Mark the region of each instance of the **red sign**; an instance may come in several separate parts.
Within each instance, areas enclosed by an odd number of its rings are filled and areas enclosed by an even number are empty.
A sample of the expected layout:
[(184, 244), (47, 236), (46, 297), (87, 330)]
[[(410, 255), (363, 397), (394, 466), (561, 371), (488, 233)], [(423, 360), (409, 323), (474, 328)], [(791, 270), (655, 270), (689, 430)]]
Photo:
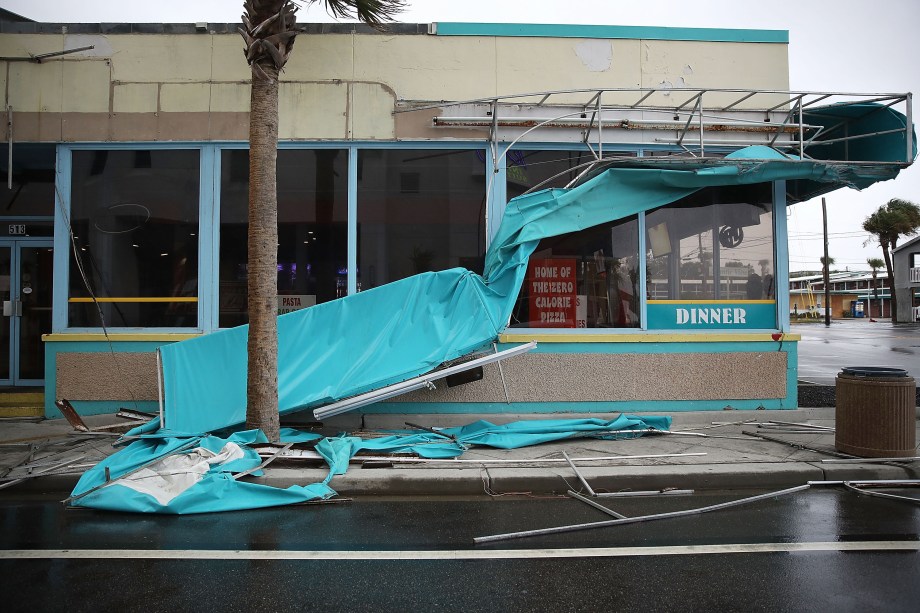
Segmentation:
[(572, 328), (576, 327), (576, 259), (539, 259), (531, 258), (528, 264), (528, 277), (529, 313), (530, 325), (534, 327), (547, 327)]

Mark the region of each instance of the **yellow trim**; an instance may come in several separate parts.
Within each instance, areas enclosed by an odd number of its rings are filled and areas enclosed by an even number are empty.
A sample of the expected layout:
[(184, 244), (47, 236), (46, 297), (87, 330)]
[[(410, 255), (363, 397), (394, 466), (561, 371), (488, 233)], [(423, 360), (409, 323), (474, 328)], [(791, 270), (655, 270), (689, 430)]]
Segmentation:
[[(4, 407), (0, 407), (0, 418), (29, 417), (44, 417), (44, 408), (42, 404), (41, 406)], [(11, 441), (4, 441), (7, 442), (18, 442), (19, 439)]]
[(12, 408), (21, 407), (26, 407), (43, 406), (44, 400), (44, 392), (6, 392), (0, 394), (0, 407)]
[[(174, 303), (179, 302), (183, 303), (198, 302), (198, 297), (101, 297), (95, 299), (96, 302), (103, 303)], [(71, 303), (93, 303), (94, 299), (90, 297), (72, 297), (67, 300)]]
[[(549, 334), (543, 333), (507, 333), (499, 335), (499, 341), (503, 343), (517, 343), (535, 340), (539, 343), (668, 343), (679, 342), (683, 343), (720, 342), (774, 342), (772, 333), (702, 333), (698, 334), (676, 333), (642, 333), (632, 334), (588, 333), (584, 334), (572, 333)], [(786, 334), (782, 336), (782, 341), (801, 341), (801, 334)]]
[(744, 304), (776, 304), (776, 300), (766, 300), (760, 299), (762, 300), (647, 300), (647, 304), (721, 304), (725, 305)]
[(152, 333), (121, 333), (109, 334), (107, 338), (103, 333), (54, 333), (42, 335), (43, 342), (97, 342), (110, 340), (114, 342), (137, 341), (149, 342), (168, 341), (179, 341), (197, 337), (203, 335), (200, 333), (164, 333), (160, 334)]

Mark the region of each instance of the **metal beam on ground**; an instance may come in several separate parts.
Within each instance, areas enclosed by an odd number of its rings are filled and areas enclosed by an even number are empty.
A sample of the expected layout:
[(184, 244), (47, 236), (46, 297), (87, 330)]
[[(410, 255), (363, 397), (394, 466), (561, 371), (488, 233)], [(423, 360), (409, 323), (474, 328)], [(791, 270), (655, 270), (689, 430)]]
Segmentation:
[(809, 489), (810, 485), (806, 484), (778, 491), (709, 506), (673, 512), (580, 524), (494, 535), (474, 538), (474, 544), (481, 544), (527, 537), (571, 532), (590, 529), (665, 519), (705, 513), (764, 500), (803, 491)]

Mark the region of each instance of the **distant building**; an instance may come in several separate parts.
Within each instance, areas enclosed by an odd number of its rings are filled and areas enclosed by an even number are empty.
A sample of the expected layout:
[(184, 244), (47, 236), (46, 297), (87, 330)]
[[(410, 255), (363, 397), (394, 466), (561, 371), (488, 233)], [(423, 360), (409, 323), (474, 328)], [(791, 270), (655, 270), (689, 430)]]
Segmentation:
[[(871, 272), (862, 271), (832, 272), (829, 276), (832, 318), (855, 317), (891, 317), (891, 301), (889, 279), (886, 271), (878, 270), (875, 284)], [(823, 315), (824, 299), (824, 287), (823, 274), (810, 272), (799, 273), (791, 272), (789, 281), (790, 313), (794, 316)], [(854, 305), (858, 302), (860, 306)]]
[(920, 322), (920, 235), (904, 243), (894, 250), (892, 256), (892, 264), (895, 276), (898, 300), (898, 322)]

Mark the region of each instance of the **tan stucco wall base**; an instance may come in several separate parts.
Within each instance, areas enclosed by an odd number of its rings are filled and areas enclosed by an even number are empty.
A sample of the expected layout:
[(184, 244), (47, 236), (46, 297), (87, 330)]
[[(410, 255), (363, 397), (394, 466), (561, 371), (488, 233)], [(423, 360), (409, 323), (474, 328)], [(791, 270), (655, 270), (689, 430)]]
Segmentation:
[[(787, 356), (782, 352), (740, 352), (732, 353), (636, 354), (594, 354), (532, 353), (501, 362), (511, 402), (579, 402), (662, 400), (719, 400), (784, 398), (786, 394), (786, 378)], [(449, 389), (444, 382), (438, 383), (435, 391), (422, 390), (395, 398), (389, 402), (504, 402), (505, 398), (498, 367), (491, 364), (485, 368), (483, 380)]]
[[(717, 400), (785, 398), (787, 359), (785, 352), (736, 352), (730, 353), (637, 354), (570, 354), (552, 353), (530, 354), (506, 360), (502, 364), (510, 398), (514, 402), (579, 402), (662, 400)], [(69, 353), (57, 355), (57, 397), (72, 400), (156, 400), (157, 394), (155, 354), (148, 353)], [(482, 381), (451, 388), (439, 381), (436, 391), (418, 391), (395, 398), (391, 402), (505, 402), (505, 397), (497, 365), (488, 365)]]
[(156, 373), (156, 355), (152, 353), (139, 353), (119, 352), (114, 354), (110, 353), (61, 353), (56, 356), (56, 398), (97, 401), (112, 400), (157, 400), (158, 396)]

